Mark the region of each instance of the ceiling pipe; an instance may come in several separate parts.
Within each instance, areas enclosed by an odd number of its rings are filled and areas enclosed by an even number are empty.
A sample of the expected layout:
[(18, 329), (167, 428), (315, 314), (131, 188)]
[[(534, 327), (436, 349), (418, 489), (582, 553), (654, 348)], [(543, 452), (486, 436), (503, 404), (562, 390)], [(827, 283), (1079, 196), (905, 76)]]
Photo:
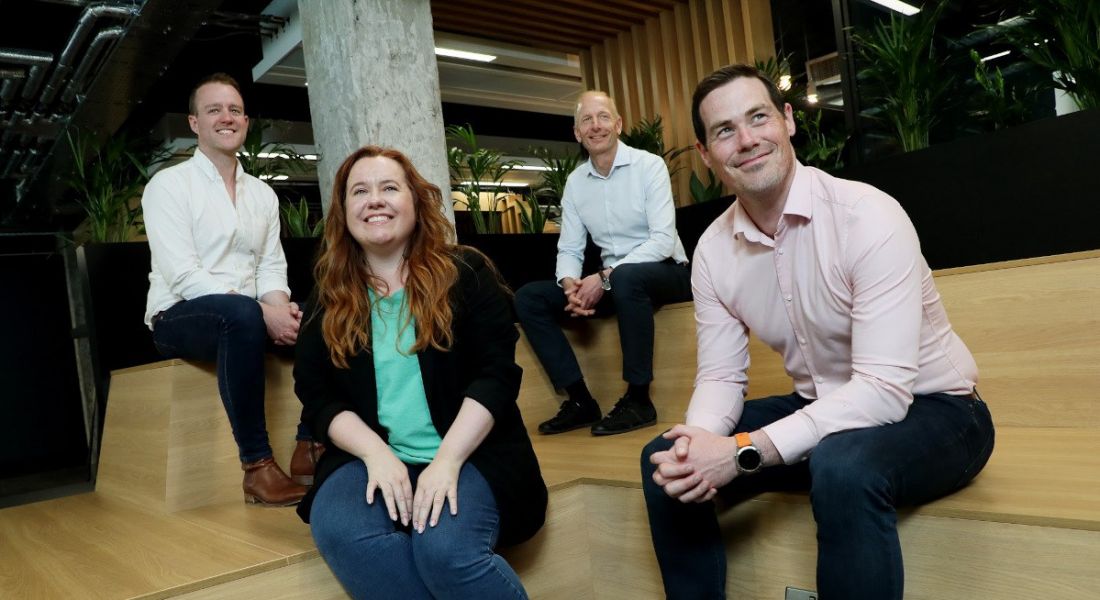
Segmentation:
[(85, 53), (62, 95), (62, 103), (67, 104), (72, 102), (77, 93), (85, 87), (85, 80), (92, 67), (110, 43), (122, 37), (125, 32), (125, 27), (115, 26), (100, 31), (93, 40)]
[(83, 44), (95, 22), (101, 17), (110, 17), (124, 19), (129, 19), (137, 15), (139, 11), (136, 7), (102, 4), (87, 7), (81, 15), (75, 28), (59, 58), (47, 84), (42, 92), (36, 112), (41, 114), (45, 112), (55, 97), (63, 80), (67, 77), (72, 69), (72, 64), (79, 47)]
[(16, 149), (11, 155), (7, 163), (2, 172), (0, 172), (0, 178), (7, 178), (16, 165), (19, 161), (23, 154), (23, 149)]
[[(54, 57), (51, 53), (5, 48), (0, 48), (0, 62), (19, 64), (29, 66), (26, 78), (26, 83), (23, 88), (23, 100), (29, 100), (36, 94), (47, 69), (53, 63)], [(15, 87), (5, 87), (2, 99), (5, 106), (15, 94)]]
[(15, 79), (5, 78), (2, 85), (0, 88), (0, 109), (8, 105), (18, 89), (18, 85)]

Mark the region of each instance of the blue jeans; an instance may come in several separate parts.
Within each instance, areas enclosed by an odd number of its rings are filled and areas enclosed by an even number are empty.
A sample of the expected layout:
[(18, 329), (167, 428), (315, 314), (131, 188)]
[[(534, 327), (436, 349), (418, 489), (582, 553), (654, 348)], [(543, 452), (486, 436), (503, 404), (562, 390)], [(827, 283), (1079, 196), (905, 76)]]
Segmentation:
[[(917, 395), (905, 419), (895, 424), (840, 432), (825, 437), (804, 462), (767, 468), (754, 475), (737, 477), (719, 492), (723, 500), (734, 503), (765, 491), (809, 490), (818, 538), (817, 590), (822, 600), (902, 599), (904, 576), (896, 513), (898, 507), (925, 503), (963, 487), (983, 468), (993, 449), (994, 430), (988, 409), (980, 399), (943, 394)], [(641, 456), (643, 486), (654, 546), (668, 598), (700, 599), (725, 598), (726, 558), (713, 502), (684, 504), (666, 495), (652, 480), (654, 469), (648, 458), (655, 452), (668, 449), (672, 443), (659, 437), (646, 446)], [(805, 406), (808, 401), (795, 394), (748, 401), (735, 432), (754, 431)]]
[[(466, 463), (460, 471), (458, 487), (458, 516), (451, 516), (449, 504), (445, 504), (437, 525), (420, 534), (391, 520), (380, 492), (376, 492), (373, 504), (366, 504), (365, 497), (368, 475), (363, 461), (355, 460), (340, 467), (324, 480), (316, 494), (310, 513), (311, 532), (321, 554), (347, 592), (354, 598), (371, 598), (409, 600), (439, 598), (473, 599), (528, 598), (519, 578), (505, 560), (494, 552), (499, 532), (499, 515), (494, 497), (486, 481), (473, 465)], [(407, 465), (413, 486), (426, 465)]]
[[(610, 275), (611, 291), (604, 294), (596, 308), (596, 317), (617, 314), (623, 360), (623, 380), (631, 384), (647, 384), (653, 380), (654, 310), (664, 304), (691, 300), (690, 268), (670, 261), (624, 264), (615, 268)], [(556, 388), (562, 389), (581, 380), (583, 376), (574, 353), (562, 331), (560, 321), (564, 316), (566, 301), (563, 290), (554, 281), (536, 281), (521, 287), (515, 295), (515, 309), (520, 322), (535, 353)]]
[[(160, 313), (154, 322), (153, 339), (158, 351), (165, 357), (216, 362), (219, 393), (230, 422), (241, 462), (253, 462), (273, 455), (268, 439), (264, 410), (265, 381), (264, 374), (264, 352), (269, 340), (261, 308), (255, 299), (235, 294), (213, 294), (178, 303)], [(310, 439), (307, 431), (300, 423), (297, 439)]]

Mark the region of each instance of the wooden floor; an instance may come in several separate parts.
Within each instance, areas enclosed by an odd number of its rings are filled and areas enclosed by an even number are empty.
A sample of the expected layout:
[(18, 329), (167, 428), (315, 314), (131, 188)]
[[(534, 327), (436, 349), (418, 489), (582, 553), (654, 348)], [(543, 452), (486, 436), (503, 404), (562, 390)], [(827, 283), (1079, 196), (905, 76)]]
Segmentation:
[[(1095, 395), (1100, 386), (1100, 252), (1059, 261), (937, 273), (937, 281), (953, 324), (974, 352), (982, 372), (980, 387), (998, 426), (997, 449), (982, 476), (961, 492), (901, 515), (900, 525), (907, 566), (907, 598), (937, 600), (1005, 597), (1100, 598), (1100, 413)], [(151, 396), (168, 386), (167, 373), (150, 369), (130, 376), (131, 386), (112, 385), (112, 402), (129, 392), (133, 406), (147, 406), (132, 417), (131, 431), (113, 442), (106, 433), (103, 450), (114, 447), (114, 476), (107, 472), (96, 492), (0, 510), (0, 598), (345, 598), (318, 556), (307, 529), (291, 510), (247, 507), (231, 492), (192, 493), (201, 479), (171, 495), (165, 477), (149, 465), (149, 447), (165, 462), (172, 451), (150, 425), (168, 418)], [(582, 431), (533, 438), (552, 497), (548, 524), (533, 541), (505, 552), (534, 598), (656, 598), (661, 596), (638, 481), (638, 457), (641, 447), (662, 429), (655, 427), (619, 436), (594, 438)], [(730, 592), (739, 598), (780, 599), (784, 585), (814, 587), (813, 523), (805, 496), (770, 494), (723, 514), (728, 548), (742, 559), (730, 565)], [(687, 404), (694, 362), (690, 307), (668, 307), (659, 314), (655, 393), (664, 426), (678, 420)], [(594, 392), (607, 408), (621, 392), (613, 328), (605, 323), (579, 326), (569, 335), (586, 350), (582, 360)], [(518, 354), (526, 370), (520, 404), (529, 426), (553, 414), (557, 399), (524, 343)], [(789, 391), (789, 385), (767, 352), (753, 348), (752, 395)], [(170, 434), (190, 452), (211, 453), (212, 439), (191, 432), (213, 425), (188, 413), (175, 416), (184, 426)], [(204, 375), (174, 366), (182, 394)], [(194, 460), (176, 454), (182, 473), (201, 478), (202, 473), (182, 469)], [(273, 434), (279, 454), (289, 453), (289, 438), (281, 447)], [(215, 396), (208, 400), (221, 417)]]

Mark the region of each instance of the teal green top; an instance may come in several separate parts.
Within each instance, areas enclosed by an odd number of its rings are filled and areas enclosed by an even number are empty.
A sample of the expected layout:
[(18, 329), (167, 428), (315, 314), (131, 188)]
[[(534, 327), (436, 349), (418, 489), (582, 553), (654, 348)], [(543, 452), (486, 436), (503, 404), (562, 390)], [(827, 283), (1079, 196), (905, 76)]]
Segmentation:
[(379, 423), (389, 431), (388, 446), (402, 462), (413, 464), (427, 464), (433, 460), (442, 441), (432, 422), (417, 355), (409, 351), (415, 342), (415, 320), (407, 311), (404, 288), (386, 297), (380, 297), (372, 291), (372, 349), (376, 378)]

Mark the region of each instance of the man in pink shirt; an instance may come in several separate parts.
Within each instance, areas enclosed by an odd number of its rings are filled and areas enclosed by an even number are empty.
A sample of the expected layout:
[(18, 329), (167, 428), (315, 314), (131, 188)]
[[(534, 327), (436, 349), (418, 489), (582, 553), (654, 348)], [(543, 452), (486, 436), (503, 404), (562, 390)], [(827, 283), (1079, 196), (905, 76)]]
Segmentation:
[[(929, 501), (958, 489), (980, 472), (992, 451), (994, 434), (988, 410), (975, 391), (978, 369), (968, 349), (951, 328), (910, 220), (895, 200), (869, 185), (836, 178), (797, 162), (790, 139), (796, 133), (791, 109), (768, 78), (752, 67), (732, 64), (711, 74), (695, 88), (692, 111), (697, 151), (739, 199), (703, 233), (694, 256), (692, 278), (698, 341), (698, 370), (686, 420), (647, 445), (642, 456), (643, 483), (654, 545), (668, 598), (725, 598), (725, 553), (712, 500), (718, 493), (731, 502), (768, 490), (808, 489), (818, 530), (817, 590), (823, 599), (902, 599), (904, 578), (895, 508)], [(746, 401), (749, 331), (782, 355), (795, 389), (793, 394)]]

